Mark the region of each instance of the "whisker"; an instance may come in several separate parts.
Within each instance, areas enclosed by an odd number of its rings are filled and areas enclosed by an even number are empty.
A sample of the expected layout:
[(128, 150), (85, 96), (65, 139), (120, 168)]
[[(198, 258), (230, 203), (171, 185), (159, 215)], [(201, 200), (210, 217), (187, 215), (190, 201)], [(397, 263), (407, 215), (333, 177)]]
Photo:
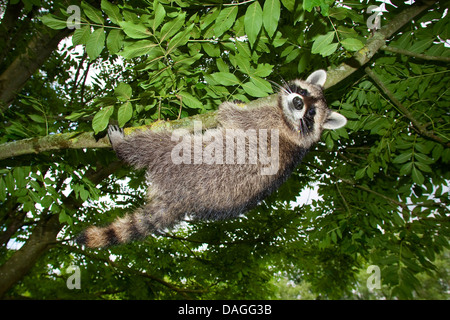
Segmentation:
[(288, 94), (292, 93), (289, 91), (284, 87), (277, 83), (273, 81), (268, 79), (268, 81), (278, 88), (279, 89), (283, 91), (287, 94)]
[(289, 90), (289, 93), (293, 93), (291, 90), (289, 85), (288, 82), (287, 82), (280, 76), (282, 82), (285, 89), (286, 88), (288, 92)]

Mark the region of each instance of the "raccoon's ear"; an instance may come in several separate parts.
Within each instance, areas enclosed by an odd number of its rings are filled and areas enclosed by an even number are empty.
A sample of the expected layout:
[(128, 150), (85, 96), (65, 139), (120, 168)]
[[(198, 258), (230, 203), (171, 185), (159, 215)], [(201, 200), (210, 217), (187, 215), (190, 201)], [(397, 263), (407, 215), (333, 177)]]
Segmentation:
[(306, 82), (323, 87), (326, 81), (327, 75), (325, 70), (319, 69), (321, 70), (314, 71), (306, 80)]
[(347, 121), (346, 117), (336, 112), (332, 111), (331, 111), (328, 116), (323, 125), (324, 130), (325, 129), (330, 129), (328, 130), (338, 129), (346, 125)]

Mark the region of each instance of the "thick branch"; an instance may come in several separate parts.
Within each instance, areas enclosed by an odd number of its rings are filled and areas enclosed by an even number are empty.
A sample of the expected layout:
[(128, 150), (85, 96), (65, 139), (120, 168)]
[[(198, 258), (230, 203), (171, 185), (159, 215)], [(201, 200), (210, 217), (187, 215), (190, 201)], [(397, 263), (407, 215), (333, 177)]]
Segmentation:
[[(34, 228), (30, 236), (24, 245), (11, 256), (4, 264), (0, 266), (0, 299), (11, 288), (24, 277), (25, 277), (35, 264), (36, 261), (52, 246), (56, 243), (56, 238), (58, 234), (63, 226), (59, 221), (59, 214), (54, 214), (48, 217), (42, 216)], [(117, 169), (122, 164), (118, 161), (110, 163), (108, 166), (95, 171), (91, 169), (86, 172), (85, 177), (95, 184), (99, 183)], [(74, 212), (82, 205), (82, 201), (76, 198), (73, 192), (63, 200), (63, 206), (67, 209)]]
[(328, 72), (327, 82), (325, 84), (325, 88), (328, 88), (338, 83), (353, 73), (368, 62), (376, 53), (380, 48), (384, 46), (387, 39), (393, 35), (406, 24), (437, 1), (419, 1), (409, 7), (397, 15), (390, 23), (383, 27), (370, 38), (368, 40), (366, 44), (362, 49), (355, 53), (353, 57), (336, 68)]
[[(412, 19), (435, 3), (437, 1), (427, 1), (416, 3), (406, 9), (399, 14), (387, 25), (377, 32), (369, 39), (364, 47), (359, 51), (348, 61), (333, 69), (329, 70), (325, 88), (328, 88), (343, 80), (369, 61), (381, 47), (385, 45), (386, 40)], [(32, 138), (0, 145), (0, 160), (22, 155), (69, 148), (95, 148), (110, 147), (109, 141), (105, 138), (96, 141), (92, 132), (79, 134), (72, 133), (53, 135), (40, 138)], [(189, 130), (193, 130), (193, 121), (197, 120), (201, 121), (204, 129), (215, 127), (217, 123), (215, 111), (210, 113), (199, 115), (169, 122), (159, 121), (149, 126), (125, 129), (125, 135), (137, 129), (146, 130), (146, 129), (157, 130), (163, 128), (170, 130), (178, 128), (184, 128)], [(272, 104), (276, 102), (276, 95), (272, 95), (267, 97), (251, 101), (248, 105), (249, 108), (256, 108), (263, 105)]]
[(69, 35), (73, 31), (68, 29), (54, 30), (46, 28), (44, 32), (37, 32), (35, 36), (31, 39), (23, 53), (17, 56), (16, 58), (0, 76), (0, 110), (6, 109), (12, 102), (18, 93), (36, 70), (43, 64), (57, 47), (60, 41)]
[[(64, 149), (102, 148), (107, 148), (111, 146), (107, 137), (96, 140), (93, 132), (77, 133), (79, 132), (71, 132), (73, 133), (55, 134), (42, 137), (31, 138), (5, 143), (0, 145), (0, 160), (27, 154), (35, 154), (48, 151)], [(190, 117), (168, 122), (162, 121), (158, 121), (148, 126), (125, 128), (126, 135), (135, 130), (152, 130), (156, 131), (161, 129), (174, 130), (180, 128), (184, 128), (189, 130), (193, 130), (193, 121), (201, 121), (204, 128), (211, 128), (217, 125), (215, 112), (211, 112), (206, 114), (197, 115)]]

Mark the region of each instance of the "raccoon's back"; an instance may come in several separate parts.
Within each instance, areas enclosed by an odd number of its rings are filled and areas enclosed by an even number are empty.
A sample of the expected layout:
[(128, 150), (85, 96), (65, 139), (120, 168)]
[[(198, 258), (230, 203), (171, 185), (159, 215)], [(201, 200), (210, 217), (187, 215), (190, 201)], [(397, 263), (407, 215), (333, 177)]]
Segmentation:
[(287, 152), (281, 150), (280, 160), (282, 160), (276, 173), (269, 175), (261, 175), (261, 164), (204, 164), (175, 164), (164, 155), (153, 171), (151, 166), (146, 174), (150, 183), (151, 194), (163, 202), (169, 202), (185, 213), (192, 214), (204, 218), (215, 218), (220, 217), (225, 218), (238, 215), (254, 207), (262, 200), (276, 190), (290, 175), (307, 151), (302, 149), (297, 149), (291, 154), (283, 154)]

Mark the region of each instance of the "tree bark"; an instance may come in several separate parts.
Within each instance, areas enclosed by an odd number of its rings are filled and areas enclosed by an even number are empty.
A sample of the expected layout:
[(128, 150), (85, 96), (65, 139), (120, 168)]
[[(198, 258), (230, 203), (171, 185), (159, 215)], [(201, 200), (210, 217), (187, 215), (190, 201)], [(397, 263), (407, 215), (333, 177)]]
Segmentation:
[(11, 288), (27, 274), (35, 264), (38, 259), (49, 247), (51, 243), (55, 242), (57, 235), (61, 229), (61, 226), (58, 215), (52, 215), (49, 220), (42, 219), (36, 226), (27, 242), (6, 261), (0, 268), (0, 299)]
[(73, 31), (68, 29), (56, 30), (50, 29), (46, 27), (44, 31), (40, 32), (38, 31), (30, 41), (22, 54), (18, 55), (16, 58), (0, 76), (0, 111), (5, 109), (12, 103), (16, 96), (24, 86), (33, 73), (36, 72), (56, 48), (61, 40), (69, 35)]
[[(25, 277), (35, 264), (38, 259), (50, 248), (56, 243), (57, 236), (63, 226), (59, 221), (59, 214), (54, 214), (47, 217), (42, 217), (33, 230), (31, 235), (24, 245), (9, 258), (4, 264), (0, 266), (0, 298), (18, 282)], [(104, 167), (96, 171), (92, 170), (88, 170), (85, 175), (90, 180), (96, 185), (112, 173), (116, 171), (122, 162), (117, 161), (112, 163), (108, 167)], [(82, 201), (76, 198), (72, 192), (63, 201), (63, 206), (71, 212), (76, 212), (78, 208), (82, 205)]]

